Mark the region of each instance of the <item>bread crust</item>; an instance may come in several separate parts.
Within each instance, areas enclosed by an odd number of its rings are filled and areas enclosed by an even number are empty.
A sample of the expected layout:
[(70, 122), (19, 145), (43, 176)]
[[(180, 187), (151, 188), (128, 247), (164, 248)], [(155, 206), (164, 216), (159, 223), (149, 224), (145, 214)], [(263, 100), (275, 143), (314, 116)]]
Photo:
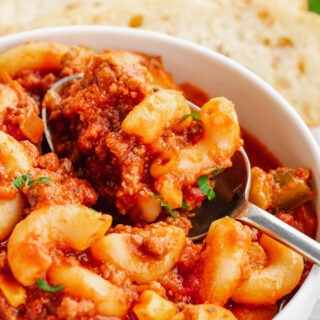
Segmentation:
[(13, 25), (6, 29), (5, 33), (28, 29), (56, 25), (79, 24), (95, 24), (137, 27), (161, 32), (187, 39), (198, 43), (221, 53), (239, 62), (256, 73), (270, 84), (292, 104), (308, 125), (320, 125), (320, 79), (319, 75), (320, 65), (320, 17), (313, 13), (296, 10), (288, 10), (289, 4), (281, 6), (279, 1), (288, 3), (299, 2), (303, 8), (302, 4), (307, 2), (300, 0), (201, 0), (109, 0), (98, 6), (90, 6), (82, 5), (58, 12), (44, 15), (27, 24), (18, 24), (15, 20)]

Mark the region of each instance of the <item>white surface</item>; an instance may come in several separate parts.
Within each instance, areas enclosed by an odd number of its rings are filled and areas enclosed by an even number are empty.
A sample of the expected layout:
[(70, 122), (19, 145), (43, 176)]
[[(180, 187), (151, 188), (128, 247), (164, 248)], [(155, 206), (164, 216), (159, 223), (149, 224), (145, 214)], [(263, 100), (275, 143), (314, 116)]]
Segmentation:
[(317, 142), (320, 148), (320, 126), (315, 126), (317, 127), (310, 127), (310, 129)]
[[(82, 44), (99, 50), (109, 48), (126, 49), (162, 55), (165, 66), (174, 76), (177, 81), (190, 81), (214, 96), (225, 96), (235, 102), (241, 124), (265, 144), (279, 159), (283, 164), (294, 167), (307, 167), (313, 171), (313, 184), (316, 191), (320, 194), (320, 156), (317, 144), (309, 130), (290, 105), (274, 90), (259, 78), (241, 66), (225, 57), (192, 43), (166, 36), (145, 31), (120, 28), (91, 26), (92, 27), (67, 27), (32, 31), (0, 38), (0, 52), (18, 44), (31, 40), (53, 41), (74, 44)], [(274, 318), (278, 320), (283, 319), (297, 320), (309, 319), (320, 292), (320, 271), (319, 267), (314, 267), (302, 287), (280, 314)], [(318, 213), (320, 211), (320, 196), (314, 203)]]

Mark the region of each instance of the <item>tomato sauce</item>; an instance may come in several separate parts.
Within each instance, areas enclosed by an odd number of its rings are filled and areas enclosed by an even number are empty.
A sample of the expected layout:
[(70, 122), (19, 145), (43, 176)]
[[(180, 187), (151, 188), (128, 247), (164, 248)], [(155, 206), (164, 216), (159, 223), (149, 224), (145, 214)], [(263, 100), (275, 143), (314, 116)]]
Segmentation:
[(244, 147), (247, 154), (249, 158), (251, 166), (252, 167), (256, 166), (266, 171), (274, 169), (281, 166), (281, 164), (277, 158), (269, 151), (267, 147), (262, 144), (259, 140), (249, 133), (246, 129), (242, 128), (242, 137), (244, 141)]
[[(244, 148), (250, 161), (251, 167), (258, 167), (266, 171), (273, 170), (281, 166), (280, 161), (255, 137), (242, 127), (241, 130), (244, 143)], [(316, 234), (317, 224), (317, 218), (315, 209), (308, 203), (291, 210), (277, 212), (275, 215), (285, 222), (311, 237), (314, 238)], [(284, 306), (296, 292), (295, 291), (282, 299), (276, 304), (266, 307), (252, 307), (239, 304), (229, 301), (229, 308), (239, 320), (267, 320), (271, 319), (279, 312), (279, 308)], [(190, 83), (184, 83), (180, 85), (187, 99), (199, 106), (201, 106), (209, 100), (210, 96), (205, 92), (196, 86)], [(186, 287), (189, 288), (189, 294), (193, 299), (194, 302), (198, 300), (196, 293), (199, 287), (199, 277), (194, 272), (191, 276), (186, 278)], [(298, 287), (300, 287), (303, 283), (312, 269), (313, 264), (309, 261), (305, 261), (304, 271)], [(259, 231), (256, 236), (258, 238), (260, 233)], [(177, 286), (176, 290), (180, 289)]]
[[(112, 69), (100, 64), (101, 56), (93, 60), (90, 71), (83, 80), (76, 83), (70, 89), (75, 95), (66, 102), (63, 112), (69, 117), (64, 123), (59, 110), (51, 115), (56, 122), (55, 131), (63, 136), (57, 151), (69, 159), (60, 159), (54, 154), (40, 155), (33, 147), (23, 142), (33, 162), (33, 176), (49, 176), (52, 181), (48, 186), (40, 185), (30, 190), (23, 190), (31, 210), (46, 205), (70, 203), (80, 203), (90, 207), (103, 197), (113, 204), (116, 196), (115, 189), (122, 191), (122, 198), (118, 198), (118, 212), (124, 214), (129, 205), (135, 207), (134, 196), (128, 196), (120, 186), (122, 170), (129, 179), (123, 181), (134, 190), (141, 184), (141, 189), (151, 184), (150, 165), (153, 159), (148, 148), (143, 146), (133, 137), (120, 135), (121, 123), (128, 112), (148, 94), (154, 89), (150, 87), (139, 87), (143, 82), (137, 81), (136, 76), (146, 79), (149, 75), (139, 69), (134, 71), (131, 65), (125, 72), (111, 61)], [(73, 260), (109, 280), (120, 287), (125, 287), (131, 296), (127, 320), (137, 320), (132, 310), (138, 299), (139, 293), (145, 290), (150, 289), (180, 305), (187, 303), (203, 303), (199, 293), (205, 261), (201, 255), (206, 243), (193, 243), (188, 237), (179, 259), (174, 268), (155, 281), (145, 284), (135, 284), (125, 272), (108, 263), (103, 264), (95, 260), (89, 250), (80, 253), (70, 252), (58, 252), (67, 259)], [(64, 312), (61, 301), (70, 295), (63, 292), (54, 295), (44, 292), (35, 286), (27, 288), (27, 304), (16, 310), (9, 306), (0, 293), (0, 314), (9, 319), (35, 319), (58, 320), (57, 311)], [(133, 219), (124, 221), (137, 227), (119, 225), (108, 231), (117, 233), (124, 231), (139, 239), (143, 234), (145, 239), (138, 248), (134, 249), (144, 259), (164, 257), (167, 249), (176, 245), (169, 239), (154, 239), (145, 224)], [(269, 210), (282, 220), (308, 235), (314, 237), (317, 223), (316, 215), (310, 204), (303, 204), (291, 210)], [(16, 76), (18, 83), (34, 97), (39, 106), (45, 92), (59, 77), (58, 73), (43, 72), (27, 70)], [(257, 166), (266, 171), (275, 169), (281, 165), (274, 155), (257, 139), (242, 128), (242, 138), (252, 166)], [(264, 307), (247, 306), (229, 301), (226, 306), (241, 320), (269, 320), (279, 311), (280, 305), (291, 298), (293, 293), (270, 306)], [(187, 99), (200, 106), (209, 100), (209, 95), (189, 82), (179, 85)], [(151, 74), (162, 74), (162, 85), (167, 84), (173, 88), (177, 88), (170, 75), (162, 70), (159, 58), (150, 61), (142, 55), (145, 64), (149, 64)], [(199, 204), (206, 198), (197, 186), (187, 186), (183, 191), (184, 199), (190, 199)], [(158, 218), (171, 225), (181, 227), (187, 235), (191, 222), (185, 217), (177, 219), (162, 215)], [(7, 132), (20, 141), (25, 138), (18, 127), (5, 122)], [(200, 137), (199, 130), (194, 124), (194, 137), (186, 137), (181, 132), (179, 143), (192, 140), (193, 144)], [(81, 71), (82, 65), (64, 66), (60, 76), (70, 73)], [(303, 274), (299, 286), (304, 282), (313, 265), (306, 261)], [(6, 256), (6, 241), (1, 246), (3, 257), (4, 270), (8, 271)], [(141, 182), (137, 183), (129, 173), (137, 169), (141, 175)], [(79, 301), (73, 297), (78, 304), (86, 303), (86, 308), (92, 308), (92, 301)], [(120, 85), (116, 88), (109, 84), (116, 78)], [(110, 317), (95, 316), (91, 319), (119, 319)], [(163, 139), (171, 140), (170, 133), (165, 133)], [(258, 241), (258, 236), (255, 231), (252, 241)], [(122, 75), (132, 74), (130, 81)], [(92, 185), (87, 181), (76, 178), (83, 177), (91, 181)], [(97, 203), (105, 209), (104, 202)], [(89, 108), (87, 104), (89, 99), (92, 103)], [(76, 134), (80, 136), (79, 140), (75, 141)], [(119, 214), (115, 214), (115, 221), (120, 215)], [(72, 169), (74, 162), (76, 170)], [(86, 85), (87, 91), (82, 90)], [(101, 83), (107, 85), (102, 88)], [(80, 117), (83, 121), (78, 123)]]

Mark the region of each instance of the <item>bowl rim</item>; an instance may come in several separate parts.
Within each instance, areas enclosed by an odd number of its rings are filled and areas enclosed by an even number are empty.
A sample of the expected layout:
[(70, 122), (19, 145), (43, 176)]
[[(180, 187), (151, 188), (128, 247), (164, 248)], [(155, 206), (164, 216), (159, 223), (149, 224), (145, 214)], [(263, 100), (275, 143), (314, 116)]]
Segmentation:
[[(320, 149), (310, 130), (296, 111), (285, 98), (280, 95), (274, 88), (256, 74), (239, 63), (213, 50), (200, 45), (191, 41), (157, 32), (146, 30), (114, 26), (90, 25), (75, 25), (73, 26), (61, 26), (35, 29), (11, 34), (0, 37), (0, 53), (20, 44), (30, 41), (37, 41), (37, 37), (52, 36), (56, 37), (79, 34), (93, 34), (96, 36), (105, 36), (109, 34), (122, 36), (127, 35), (142, 38), (147, 41), (156, 41), (182, 47), (215, 60), (226, 68), (231, 69), (235, 72), (240, 73), (247, 81), (255, 83), (259, 89), (263, 91), (277, 102), (278, 108), (282, 108), (293, 123), (308, 142), (312, 153), (312, 157), (315, 161), (316, 165), (320, 171)], [(285, 306), (273, 319), (280, 319), (284, 311), (291, 307), (299, 301), (300, 297), (304, 294), (308, 287), (312, 287), (320, 277), (320, 267), (314, 265), (304, 283)], [(316, 215), (320, 220), (320, 212)]]

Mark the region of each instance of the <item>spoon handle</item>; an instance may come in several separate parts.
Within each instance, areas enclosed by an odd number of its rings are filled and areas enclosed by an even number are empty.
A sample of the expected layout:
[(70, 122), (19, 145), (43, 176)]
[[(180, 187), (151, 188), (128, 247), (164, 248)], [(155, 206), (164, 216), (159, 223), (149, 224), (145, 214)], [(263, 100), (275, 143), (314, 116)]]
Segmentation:
[(308, 260), (316, 264), (320, 265), (320, 243), (312, 239), (301, 232), (282, 221), (271, 214), (261, 209), (252, 203), (246, 202), (246, 203), (240, 215), (235, 218), (250, 225), (258, 229), (264, 233), (287, 246), (306, 258)]

